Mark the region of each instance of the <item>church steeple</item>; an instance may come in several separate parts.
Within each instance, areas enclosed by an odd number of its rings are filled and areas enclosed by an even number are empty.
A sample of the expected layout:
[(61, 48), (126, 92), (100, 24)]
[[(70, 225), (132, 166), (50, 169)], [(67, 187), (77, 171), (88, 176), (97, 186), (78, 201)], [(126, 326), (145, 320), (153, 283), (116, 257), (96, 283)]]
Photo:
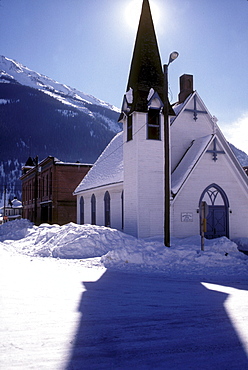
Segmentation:
[(130, 108), (130, 111), (139, 111), (143, 112), (147, 111), (147, 98), (151, 87), (156, 92), (157, 92), (162, 102), (164, 102), (164, 78), (160, 56), (153, 22), (149, 2), (148, 0), (143, 0), (143, 4), (136, 38), (130, 72), (127, 87), (127, 91), (132, 91), (133, 96)]

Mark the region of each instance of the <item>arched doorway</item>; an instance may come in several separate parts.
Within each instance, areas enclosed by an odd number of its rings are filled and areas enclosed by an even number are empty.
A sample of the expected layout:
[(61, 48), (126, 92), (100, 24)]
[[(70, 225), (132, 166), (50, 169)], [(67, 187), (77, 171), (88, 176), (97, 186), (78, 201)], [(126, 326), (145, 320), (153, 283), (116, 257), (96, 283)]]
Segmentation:
[(205, 236), (207, 239), (211, 239), (220, 237), (224, 236), (229, 237), (229, 218), (228, 214), (229, 202), (226, 194), (222, 188), (216, 184), (211, 184), (204, 190), (202, 194), (200, 199), (199, 206), (200, 207), (202, 201), (206, 202), (208, 206), (207, 225), (207, 231), (205, 232)]

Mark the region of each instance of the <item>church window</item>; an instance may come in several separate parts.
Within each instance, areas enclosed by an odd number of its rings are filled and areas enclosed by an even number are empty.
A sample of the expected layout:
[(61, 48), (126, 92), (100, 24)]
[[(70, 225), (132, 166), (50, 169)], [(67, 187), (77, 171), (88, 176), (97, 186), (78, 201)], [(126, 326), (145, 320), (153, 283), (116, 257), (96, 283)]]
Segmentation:
[(110, 227), (110, 196), (108, 191), (106, 191), (104, 198), (104, 203), (105, 219), (105, 225), (106, 227)]
[(156, 140), (160, 140), (160, 111), (161, 110), (157, 109), (150, 108), (148, 111), (148, 133), (147, 138), (150, 139)]
[(84, 224), (84, 200), (83, 196), (81, 196), (80, 201), (80, 223), (81, 225)]
[(128, 115), (127, 118), (127, 141), (133, 140), (132, 139), (132, 115)]
[(94, 225), (96, 224), (96, 199), (94, 193), (91, 198), (91, 224)]

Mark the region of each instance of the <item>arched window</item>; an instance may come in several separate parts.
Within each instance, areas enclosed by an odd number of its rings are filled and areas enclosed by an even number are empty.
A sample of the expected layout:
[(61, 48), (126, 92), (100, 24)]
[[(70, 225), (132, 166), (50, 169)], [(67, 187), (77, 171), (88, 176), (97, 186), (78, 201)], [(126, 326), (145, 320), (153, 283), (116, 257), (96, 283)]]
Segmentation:
[(80, 223), (81, 225), (84, 224), (84, 200), (83, 196), (81, 196), (80, 201)]
[(207, 224), (207, 230), (204, 236), (209, 239), (217, 238), (223, 236), (229, 237), (229, 219), (228, 214), (229, 202), (226, 194), (222, 188), (216, 184), (211, 184), (204, 190), (200, 198), (199, 207), (201, 206), (201, 202), (205, 201), (208, 205)]
[(96, 199), (94, 193), (91, 198), (91, 224), (94, 225), (96, 224)]
[(108, 191), (105, 192), (104, 200), (104, 204), (105, 220), (105, 225), (106, 227), (110, 227), (110, 196)]

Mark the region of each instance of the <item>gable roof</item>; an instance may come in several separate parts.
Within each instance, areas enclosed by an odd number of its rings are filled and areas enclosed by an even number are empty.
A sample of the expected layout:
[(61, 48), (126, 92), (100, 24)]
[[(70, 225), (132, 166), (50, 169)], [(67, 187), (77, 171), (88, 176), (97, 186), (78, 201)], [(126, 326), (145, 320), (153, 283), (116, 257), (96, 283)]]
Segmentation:
[(207, 136), (199, 138), (193, 141), (191, 147), (187, 151), (178, 165), (173, 172), (171, 176), (171, 191), (174, 195), (177, 193), (184, 183), (201, 157), (202, 156), (212, 140), (214, 135), (207, 135)]
[(237, 158), (233, 152), (221, 131), (217, 125), (216, 127), (216, 132), (217, 133), (198, 138), (192, 142), (192, 144), (186, 152), (179, 163), (171, 175), (171, 191), (175, 196), (182, 187), (203, 155), (207, 150), (212, 142), (217, 138), (224, 150), (224, 153), (227, 154), (230, 160), (229, 163), (235, 171), (238, 176), (240, 181), (247, 190), (248, 182), (248, 178)]
[[(170, 118), (170, 122), (172, 125), (174, 121), (182, 114), (184, 110), (188, 111), (187, 107), (188, 103), (191, 104), (191, 100), (194, 100), (194, 105), (196, 105), (196, 115), (201, 112), (204, 113), (208, 114), (211, 119), (213, 118), (211, 114), (204, 103), (196, 90), (188, 96), (185, 100), (184, 102), (180, 103), (176, 102), (172, 107), (175, 113), (175, 116), (173, 116)], [(194, 109), (191, 109), (192, 113), (193, 113)]]
[(78, 194), (82, 191), (100, 187), (102, 186), (119, 183), (123, 181), (123, 132), (120, 132), (114, 137), (102, 153), (93, 166), (75, 190), (74, 195)]

